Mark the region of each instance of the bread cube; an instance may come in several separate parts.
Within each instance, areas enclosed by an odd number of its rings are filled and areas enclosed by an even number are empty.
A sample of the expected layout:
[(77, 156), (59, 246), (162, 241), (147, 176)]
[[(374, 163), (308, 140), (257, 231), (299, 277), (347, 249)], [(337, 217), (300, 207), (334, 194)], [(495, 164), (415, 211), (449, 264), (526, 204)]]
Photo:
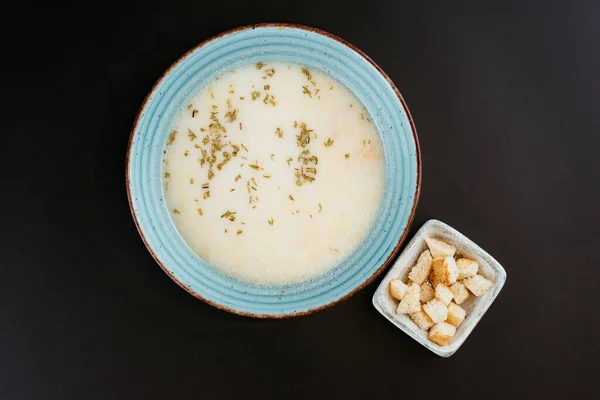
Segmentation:
[(492, 286), (492, 282), (487, 279), (479, 274), (472, 277), (467, 278), (462, 281), (467, 288), (476, 296), (481, 296), (487, 292)]
[(411, 270), (408, 276), (410, 280), (420, 285), (425, 282), (430, 272), (431, 268), (432, 258), (429, 250), (425, 250), (419, 257), (416, 264)]
[(441, 346), (446, 345), (454, 335), (457, 329), (452, 325), (445, 322), (441, 322), (436, 324), (429, 330), (429, 339)]
[(429, 282), (426, 282), (421, 285), (420, 290), (420, 299), (421, 303), (426, 303), (433, 299), (435, 296), (435, 292)]
[(420, 285), (417, 284), (413, 282), (414, 283), (410, 283), (408, 290), (410, 292), (419, 295), (420, 298)]
[(458, 258), (456, 262), (458, 273), (457, 279), (460, 280), (476, 275), (479, 268), (479, 264), (474, 260), (466, 258)]
[(438, 284), (436, 287), (435, 292), (435, 297), (439, 300), (443, 302), (446, 306), (452, 301), (453, 297), (453, 292), (446, 285), (442, 284)]
[(441, 301), (437, 299), (434, 299), (423, 305), (423, 309), (432, 320), (436, 323), (445, 321), (447, 317), (448, 310), (445, 304)]
[(400, 302), (397, 309), (397, 313), (402, 314), (409, 314), (418, 312), (421, 308), (420, 297), (420, 286), (414, 283), (409, 287), (408, 291)]
[(450, 286), (450, 290), (452, 291), (453, 295), (454, 302), (459, 305), (460, 304), (467, 300), (469, 296), (469, 292), (466, 287), (462, 282), (455, 282), (454, 284)]
[(461, 307), (452, 301), (448, 306), (448, 313), (447, 317), (446, 322), (456, 327), (458, 327), (463, 320), (465, 319), (466, 315), (466, 311)]
[(408, 291), (409, 290), (409, 286), (405, 284), (399, 279), (392, 279), (389, 283), (389, 290), (392, 297), (398, 300), (402, 300), (405, 295)]
[(431, 238), (424, 238), (431, 253), (431, 256), (435, 258), (438, 257), (451, 257), (455, 255), (456, 249), (455, 247), (444, 242), (443, 241)]
[(434, 323), (428, 315), (424, 312), (422, 308), (421, 309), (421, 310), (415, 313), (410, 314), (410, 316), (414, 323), (421, 329), (425, 331), (429, 330)]
[(432, 269), (429, 278), (432, 285), (435, 290), (438, 284), (444, 284), (448, 286), (456, 282), (458, 274), (457, 270), (456, 263), (453, 257), (449, 256), (444, 258), (434, 258), (432, 262)]

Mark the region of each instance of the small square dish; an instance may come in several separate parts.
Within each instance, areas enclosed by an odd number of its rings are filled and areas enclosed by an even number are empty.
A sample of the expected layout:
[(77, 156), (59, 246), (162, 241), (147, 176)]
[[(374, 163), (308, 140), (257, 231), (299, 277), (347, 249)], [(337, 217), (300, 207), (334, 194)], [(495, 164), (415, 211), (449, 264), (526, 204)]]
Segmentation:
[[(472, 241), (453, 228), (437, 220), (429, 220), (419, 230), (408, 244), (384, 278), (374, 294), (373, 305), (379, 312), (391, 322), (422, 345), (441, 357), (448, 357), (455, 353), (467, 338), (500, 292), (506, 280), (506, 273), (503, 267), (491, 256)], [(425, 238), (435, 238), (456, 247), (456, 254), (476, 261), (479, 265), (478, 273), (492, 282), (492, 286), (484, 294), (479, 297), (472, 295), (460, 305), (466, 312), (466, 318), (457, 326), (455, 335), (443, 346), (439, 345), (429, 339), (426, 331), (420, 329), (413, 321), (409, 315), (397, 313), (398, 301), (391, 296), (389, 288), (391, 279), (400, 279), (404, 282), (408, 280), (408, 275), (422, 253), (428, 248)]]

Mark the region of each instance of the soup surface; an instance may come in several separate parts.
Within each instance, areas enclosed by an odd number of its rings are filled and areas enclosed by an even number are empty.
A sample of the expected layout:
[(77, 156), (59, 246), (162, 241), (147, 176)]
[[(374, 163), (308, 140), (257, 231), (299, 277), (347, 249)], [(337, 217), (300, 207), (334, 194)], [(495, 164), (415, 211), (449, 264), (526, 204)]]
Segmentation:
[(322, 72), (294, 64), (275, 63), (269, 64), (259, 63), (228, 71), (199, 92), (180, 114), (167, 141), (163, 168), (166, 201), (177, 229), (192, 249), (211, 267), (234, 278), (256, 284), (290, 284), (310, 279), (328, 271), (350, 254), (366, 237), (376, 217), (382, 198), (384, 182), (384, 158), (380, 140), (374, 125), (363, 106), (349, 90), (336, 80)]

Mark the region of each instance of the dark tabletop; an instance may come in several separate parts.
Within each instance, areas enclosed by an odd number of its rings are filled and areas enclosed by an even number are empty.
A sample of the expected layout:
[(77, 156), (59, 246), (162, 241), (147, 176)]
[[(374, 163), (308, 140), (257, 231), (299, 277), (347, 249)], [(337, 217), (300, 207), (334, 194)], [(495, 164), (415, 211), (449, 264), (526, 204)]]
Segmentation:
[[(600, 1), (501, 1), (494, 5), (478, 0), (466, 5), (445, 1), (328, 2), (324, 1), (162, 1), (98, 8), (82, 2), (80, 9), (0, 5), (1, 68), (2, 174), (0, 249), (0, 399), (311, 398), (540, 398), (589, 398), (598, 385), (600, 346), (600, 159)], [(376, 313), (370, 301), (380, 278), (344, 303), (309, 316), (279, 321), (249, 319), (219, 311), (190, 296), (167, 277), (148, 253), (131, 218), (125, 190), (125, 155), (130, 129), (144, 97), (161, 73), (184, 52), (221, 31), (252, 23), (277, 21), (305, 24), (334, 33), (362, 49), (386, 71), (402, 93), (416, 122), (422, 152), (424, 185), (410, 237), (427, 219), (438, 218), (467, 235), (503, 264), (508, 276), (505, 288), (460, 350), (449, 359), (438, 358)]]

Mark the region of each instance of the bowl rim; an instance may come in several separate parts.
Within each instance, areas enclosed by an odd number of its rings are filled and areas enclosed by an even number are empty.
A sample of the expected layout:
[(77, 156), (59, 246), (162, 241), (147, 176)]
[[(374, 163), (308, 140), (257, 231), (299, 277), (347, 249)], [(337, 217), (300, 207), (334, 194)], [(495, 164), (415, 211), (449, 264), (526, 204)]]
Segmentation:
[[(326, 309), (344, 301), (363, 289), (392, 264), (407, 236), (414, 219), (418, 202), (420, 197), (422, 174), (422, 165), (420, 147), (416, 128), (411, 114), (406, 103), (398, 89), (386, 73), (364, 52), (349, 42), (335, 35), (323, 30), (305, 25), (286, 23), (271, 22), (246, 25), (222, 32), (203, 41), (186, 52), (165, 70), (154, 84), (144, 99), (139, 109), (130, 132), (126, 155), (125, 171), (126, 189), (130, 211), (139, 234), (147, 249), (161, 269), (176, 283), (187, 292), (196, 298), (218, 309), (242, 316), (267, 319), (280, 319), (308, 315)], [(130, 157), (134, 135), (142, 113), (148, 101), (157, 88), (176, 66), (183, 62), (194, 52), (212, 42), (223, 37), (246, 30), (261, 28), (290, 28), (303, 30), (321, 35), (334, 40), (356, 52), (373, 66), (389, 84), (398, 98), (404, 109), (412, 131), (416, 152), (416, 186), (410, 214), (405, 228), (398, 242), (388, 257), (373, 274), (347, 294), (329, 303), (300, 312), (296, 313), (267, 314), (246, 312), (227, 307), (207, 299), (189, 288), (169, 271), (159, 259), (147, 240), (141, 227), (134, 210), (130, 182)]]

